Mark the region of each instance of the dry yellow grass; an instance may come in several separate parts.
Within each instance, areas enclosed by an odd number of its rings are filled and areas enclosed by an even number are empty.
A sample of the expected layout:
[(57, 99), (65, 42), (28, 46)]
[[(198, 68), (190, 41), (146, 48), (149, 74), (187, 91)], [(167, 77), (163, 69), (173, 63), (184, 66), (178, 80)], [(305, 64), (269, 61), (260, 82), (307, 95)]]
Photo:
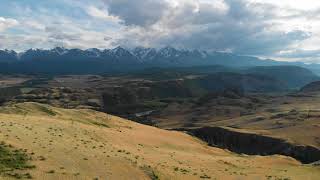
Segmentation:
[[(320, 176), (320, 168), (301, 164), (294, 159), (282, 156), (270, 156), (266, 157), (237, 155), (221, 149), (209, 147), (204, 143), (195, 138), (181, 132), (169, 131), (139, 124), (117, 117), (90, 110), (69, 110), (33, 103), (24, 103), (0, 108), (0, 140), (17, 148), (27, 149), (27, 153), (32, 153), (33, 161), (30, 162), (37, 167), (27, 171), (36, 179), (131, 179), (174, 179), (254, 179), (292, 179), (317, 180)], [(0, 179), (10, 179), (7, 177), (0, 177)]]

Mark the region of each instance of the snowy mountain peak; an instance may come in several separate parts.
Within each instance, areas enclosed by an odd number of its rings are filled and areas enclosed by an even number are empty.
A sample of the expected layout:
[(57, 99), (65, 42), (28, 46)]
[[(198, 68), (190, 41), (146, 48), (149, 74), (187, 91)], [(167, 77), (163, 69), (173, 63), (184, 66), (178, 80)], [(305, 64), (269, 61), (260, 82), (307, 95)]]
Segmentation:
[(56, 53), (60, 55), (62, 55), (68, 52), (68, 50), (62, 47), (57, 47), (51, 50), (51, 51)]
[(124, 48), (123, 48), (120, 46), (117, 47), (113, 49), (112, 48), (112, 52), (117, 53), (124, 53), (129, 52)]
[(95, 48), (91, 48), (84, 51), (86, 52), (88, 56), (93, 57), (100, 57), (101, 55), (101, 51), (99, 49)]
[(178, 52), (175, 48), (171, 47), (166, 47), (164, 48), (163, 48), (159, 50), (159, 54), (163, 57), (167, 58), (172, 57), (176, 57), (180, 56), (178, 54)]
[(156, 56), (157, 52), (157, 50), (153, 48), (148, 48), (138, 47), (132, 50), (132, 54), (136, 55), (135, 56), (143, 61), (152, 59)]

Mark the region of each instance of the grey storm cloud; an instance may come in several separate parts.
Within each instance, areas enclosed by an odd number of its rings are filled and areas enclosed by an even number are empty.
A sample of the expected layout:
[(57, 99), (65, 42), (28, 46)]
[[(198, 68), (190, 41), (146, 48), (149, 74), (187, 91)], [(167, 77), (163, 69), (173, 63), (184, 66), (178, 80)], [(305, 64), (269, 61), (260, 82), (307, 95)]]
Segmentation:
[[(275, 28), (277, 24), (271, 21), (284, 18), (283, 16), (277, 15), (277, 11), (283, 10), (271, 4), (259, 3), (251, 3), (246, 0), (214, 0), (210, 1), (182, 0), (171, 0), (177, 2), (178, 6), (172, 6), (168, 0), (104, 0), (108, 8), (109, 13), (120, 18), (128, 27), (128, 31), (123, 34), (122, 39), (120, 37), (116, 43), (126, 46), (144, 45), (153, 46), (165, 46), (170, 45), (183, 48), (197, 48), (222, 51), (226, 50), (230, 50), (235, 53), (253, 55), (266, 55), (273, 54), (284, 49), (297, 42), (310, 38), (311, 33), (300, 30), (293, 30), (289, 32), (282, 31)], [(214, 2), (221, 2), (221, 5)], [(297, 10), (296, 14), (301, 12)], [(287, 19), (291, 17), (286, 16)]]
[(164, 13), (168, 7), (168, 5), (166, 2), (159, 0), (103, 0), (107, 3), (108, 7), (108, 10), (111, 15), (115, 15), (119, 17), (123, 20), (126, 25), (135, 25), (144, 26), (152, 24), (156, 22), (161, 18), (163, 17)]

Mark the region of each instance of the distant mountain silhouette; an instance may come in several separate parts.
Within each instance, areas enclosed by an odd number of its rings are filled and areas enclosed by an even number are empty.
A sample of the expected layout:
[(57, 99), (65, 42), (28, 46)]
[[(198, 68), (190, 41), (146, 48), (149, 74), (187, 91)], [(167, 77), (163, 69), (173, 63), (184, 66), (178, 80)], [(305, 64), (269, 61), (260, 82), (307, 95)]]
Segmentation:
[(270, 77), (262, 75), (252, 74), (240, 74), (236, 73), (224, 72), (219, 73), (211, 74), (196, 81), (203, 88), (210, 92), (217, 92), (219, 93), (229, 91), (231, 90), (241, 94), (247, 92), (275, 92), (284, 91), (289, 88), (285, 83), (275, 78)]
[(299, 88), (306, 85), (307, 84), (314, 81), (320, 80), (318, 76), (316, 75), (311, 71), (305, 68), (297, 66), (256, 66), (258, 67), (253, 67), (246, 70), (245, 69), (245, 73), (251, 74), (255, 74), (269, 77), (277, 79), (285, 83), (288, 87), (293, 88)]

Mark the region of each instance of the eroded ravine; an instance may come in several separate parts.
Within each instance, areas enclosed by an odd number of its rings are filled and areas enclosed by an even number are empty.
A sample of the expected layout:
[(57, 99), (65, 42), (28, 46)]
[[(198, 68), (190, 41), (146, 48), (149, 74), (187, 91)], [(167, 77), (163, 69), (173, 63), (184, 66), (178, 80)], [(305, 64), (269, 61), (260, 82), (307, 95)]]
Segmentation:
[(312, 163), (320, 160), (320, 151), (318, 148), (311, 146), (298, 145), (290, 143), (282, 139), (255, 134), (235, 131), (226, 128), (220, 127), (204, 127), (202, 128), (188, 130), (188, 132), (206, 142), (211, 146), (221, 147), (237, 153), (241, 153), (251, 155), (273, 155), (278, 154), (292, 157), (304, 163)]

